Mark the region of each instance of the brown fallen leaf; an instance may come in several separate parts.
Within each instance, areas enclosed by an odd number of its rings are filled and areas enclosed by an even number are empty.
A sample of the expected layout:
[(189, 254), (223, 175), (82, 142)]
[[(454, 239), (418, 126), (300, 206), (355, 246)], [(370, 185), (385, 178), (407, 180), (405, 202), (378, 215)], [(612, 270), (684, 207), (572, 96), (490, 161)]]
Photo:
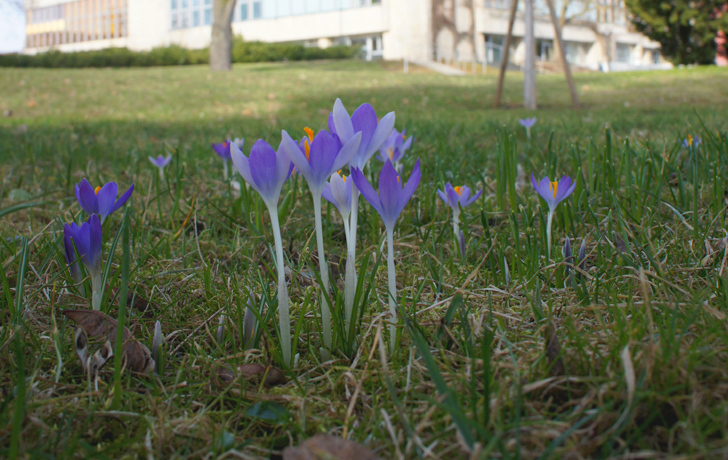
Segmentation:
[[(264, 385), (267, 387), (282, 385), (286, 383), (286, 378), (283, 372), (279, 369), (272, 366), (268, 367), (258, 364), (252, 363), (242, 365), (237, 368), (238, 373), (244, 380), (251, 381), (258, 380), (265, 375)], [(236, 372), (229, 366), (225, 365), (218, 365), (213, 372), (213, 377), (217, 385), (222, 386), (230, 385), (234, 381), (237, 376)]]
[[(114, 344), (116, 343), (117, 325), (117, 321), (104, 313), (99, 311), (89, 310), (63, 310), (62, 313), (81, 327), (86, 334), (92, 338), (103, 338)], [(133, 372), (146, 373), (154, 370), (155, 364), (151, 357), (151, 353), (147, 347), (133, 337), (129, 330), (125, 327), (123, 330), (122, 363)]]
[(367, 448), (353, 441), (325, 434), (319, 434), (307, 440), (298, 447), (288, 447), (283, 450), (282, 454), (283, 460), (379, 460), (380, 458)]

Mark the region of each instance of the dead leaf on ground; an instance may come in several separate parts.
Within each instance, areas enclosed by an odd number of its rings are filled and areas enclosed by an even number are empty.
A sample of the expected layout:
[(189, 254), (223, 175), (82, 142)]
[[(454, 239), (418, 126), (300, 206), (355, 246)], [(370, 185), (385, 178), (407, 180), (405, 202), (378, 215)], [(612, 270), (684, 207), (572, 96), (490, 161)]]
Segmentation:
[(380, 458), (369, 449), (353, 441), (325, 434), (319, 434), (307, 440), (298, 447), (288, 447), (283, 450), (282, 454), (283, 460), (379, 460)]
[[(86, 334), (92, 338), (102, 338), (114, 344), (116, 343), (117, 325), (117, 321), (104, 313), (99, 311), (89, 310), (63, 310), (62, 313), (81, 327)], [(133, 337), (129, 330), (125, 326), (123, 332), (122, 361), (125, 366), (134, 372), (145, 373), (154, 369), (155, 364), (151, 357), (151, 353), (147, 347)]]
[[(242, 378), (248, 381), (259, 381), (260, 378), (265, 378), (263, 383), (267, 387), (282, 385), (286, 383), (286, 378), (284, 372), (277, 368), (272, 366), (267, 367), (260, 364), (251, 363), (240, 365), (237, 369)], [(231, 367), (225, 365), (221, 365), (214, 369), (214, 376), (218, 385), (225, 386), (230, 384), (236, 379), (236, 374)]]

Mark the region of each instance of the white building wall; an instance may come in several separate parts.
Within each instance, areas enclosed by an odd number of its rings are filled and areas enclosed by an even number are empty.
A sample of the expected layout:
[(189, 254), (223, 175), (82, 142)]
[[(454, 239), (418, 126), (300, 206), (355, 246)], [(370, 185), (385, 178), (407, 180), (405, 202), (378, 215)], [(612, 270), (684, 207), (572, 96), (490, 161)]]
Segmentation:
[(429, 0), (383, 0), (384, 11), (383, 16), (385, 22), (383, 30), (383, 58), (387, 60), (398, 60), (406, 58), (413, 61), (428, 61), (432, 59), (431, 9)]

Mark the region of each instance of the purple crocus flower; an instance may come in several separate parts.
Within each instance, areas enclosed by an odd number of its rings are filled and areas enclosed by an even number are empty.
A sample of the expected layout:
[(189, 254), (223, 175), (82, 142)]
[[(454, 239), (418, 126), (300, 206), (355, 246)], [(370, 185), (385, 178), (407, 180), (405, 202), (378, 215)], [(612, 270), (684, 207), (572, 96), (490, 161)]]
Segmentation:
[(341, 215), (344, 222), (345, 228), (348, 233), (348, 219), (351, 212), (352, 198), (352, 180), (347, 180), (347, 176), (343, 175), (339, 172), (331, 175), (330, 180), (324, 186), (322, 194), (323, 198), (332, 203), (337, 209)]
[[(222, 159), (226, 161), (231, 160), (231, 141), (227, 140), (221, 143), (210, 143), (213, 149)], [(237, 148), (242, 149), (242, 144)]]
[(313, 194), (320, 197), (324, 186), (329, 177), (348, 163), (356, 153), (362, 136), (358, 133), (341, 145), (338, 139), (322, 129), (311, 141), (310, 137), (312, 133), (301, 141), (300, 145), (295, 142), (286, 131), (282, 131), (282, 139), (281, 146), (295, 166), (297, 171), (305, 178)]
[(82, 209), (88, 214), (96, 214), (100, 217), (102, 224), (106, 217), (110, 215), (123, 206), (129, 200), (134, 188), (134, 184), (117, 200), (118, 185), (114, 182), (109, 182), (102, 187), (100, 186), (95, 189), (91, 186), (87, 179), (84, 178), (81, 182), (76, 184), (75, 189), (76, 198)]
[(161, 169), (165, 168), (171, 161), (172, 157), (171, 153), (170, 155), (165, 156), (159, 155), (155, 158), (151, 156), (148, 157), (149, 161), (155, 166)]
[(567, 176), (558, 181), (550, 181), (548, 176), (544, 177), (540, 182), (537, 182), (533, 174), (532, 175), (532, 185), (538, 193), (546, 202), (549, 207), (549, 211), (553, 212), (559, 203), (568, 197), (574, 190), (576, 186), (576, 182), (572, 183), (571, 177)]
[(518, 122), (526, 129), (527, 133), (527, 136), (530, 140), (530, 130), (535, 124), (538, 118), (534, 117), (533, 118), (519, 119)]
[[(87, 222), (83, 223), (79, 226), (74, 223), (64, 225), (64, 242), (66, 249), (67, 260), (71, 263), (76, 261), (72, 244), (74, 244), (81, 258), (81, 261), (91, 277), (93, 291), (92, 298), (93, 310), (100, 310), (101, 298), (102, 272), (101, 255), (103, 242), (101, 222), (97, 214), (92, 214)], [(72, 261), (69, 254), (74, 254)], [(73, 278), (80, 276), (80, 273)]]
[(534, 117), (532, 118), (519, 119), (518, 121), (523, 127), (528, 129), (529, 128), (533, 127), (536, 123), (538, 118)]
[(438, 189), (438, 194), (443, 201), (451, 207), (453, 214), (453, 228), (455, 238), (459, 237), (460, 232), (459, 221), (459, 216), (462, 208), (467, 207), (478, 199), (482, 193), (482, 189), (478, 191), (475, 195), (471, 197), (471, 189), (466, 186), (459, 186), (453, 187), (448, 181), (445, 186), (445, 190), (444, 192)]
[(284, 150), (282, 142), (276, 152), (266, 141), (261, 139), (256, 142), (251, 149), (250, 156), (246, 157), (235, 143), (231, 144), (231, 156), (233, 163), (245, 181), (260, 194), (269, 211), (274, 238), (278, 276), (278, 300), (279, 322), (282, 352), (284, 363), (288, 366), (292, 365), (291, 356), (291, 347), (289, 301), (285, 272), (282, 242), (278, 213), (278, 202), (283, 185), (290, 176), (293, 165)]
[(409, 179), (403, 188), (399, 173), (395, 169), (391, 161), (385, 163), (380, 174), (378, 195), (359, 168), (352, 169), (351, 174), (355, 184), (362, 195), (375, 209), (380, 215), (387, 229), (393, 228), (400, 214), (412, 196), (419, 183), (421, 176), (419, 158)]
[(482, 189), (478, 191), (475, 195), (471, 197), (471, 189), (466, 186), (459, 186), (453, 187), (448, 181), (445, 186), (445, 191), (437, 190), (438, 194), (443, 201), (451, 207), (454, 213), (459, 213), (461, 208), (467, 207), (478, 199), (482, 193)]
[(342, 216), (343, 223), (347, 245), (345, 288), (344, 292), (345, 296), (345, 330), (347, 334), (350, 332), (350, 324), (353, 314), (353, 308), (356, 285), (355, 258), (354, 254), (355, 250), (355, 241), (351, 235), (349, 218), (352, 210), (353, 180), (344, 176), (339, 172), (331, 175), (330, 181), (325, 184), (322, 194), (323, 197), (334, 205)]
[(409, 179), (403, 188), (401, 178), (390, 160), (386, 161), (380, 174), (378, 195), (359, 168), (353, 168), (351, 174), (356, 186), (364, 197), (379, 213), (385, 225), (387, 236), (388, 255), (387, 259), (390, 320), (390, 352), (394, 352), (396, 336), (396, 324), (397, 320), (396, 307), (396, 275), (394, 263), (393, 229), (400, 214), (411, 198), (421, 179), (420, 164), (419, 158)]
[(576, 182), (572, 183), (571, 177), (567, 176), (563, 177), (560, 181), (550, 181), (548, 175), (538, 183), (532, 173), (532, 185), (538, 193), (546, 202), (549, 208), (547, 224), (547, 238), (548, 250), (549, 257), (551, 248), (552, 223), (555, 210), (558, 204), (569, 196), (575, 190)]
[(350, 117), (341, 100), (337, 98), (335, 102), (333, 111), (329, 117), (329, 130), (339, 138), (342, 144), (348, 142), (356, 133), (361, 132), (361, 140), (356, 153), (349, 163), (350, 167), (362, 169), (373, 155), (383, 144), (394, 128), (395, 118), (394, 112), (390, 112), (378, 121), (375, 111), (371, 105), (366, 103), (358, 107)]
[(249, 158), (245, 156), (236, 144), (231, 144), (231, 156), (233, 163), (245, 181), (259, 193), (268, 207), (276, 210), (283, 185), (290, 176), (293, 166), (290, 160), (283, 150), (283, 143), (279, 145), (277, 152), (264, 140), (260, 139), (252, 146)]
[(689, 134), (683, 141), (683, 147), (686, 148), (692, 147), (696, 147), (702, 143), (702, 139), (700, 137)]
[(378, 157), (383, 163), (389, 158), (394, 164), (396, 169), (400, 171), (399, 164), (407, 150), (411, 147), (413, 140), (413, 136), (406, 138), (406, 130), (399, 132), (394, 128), (390, 136), (385, 141), (380, 148)]

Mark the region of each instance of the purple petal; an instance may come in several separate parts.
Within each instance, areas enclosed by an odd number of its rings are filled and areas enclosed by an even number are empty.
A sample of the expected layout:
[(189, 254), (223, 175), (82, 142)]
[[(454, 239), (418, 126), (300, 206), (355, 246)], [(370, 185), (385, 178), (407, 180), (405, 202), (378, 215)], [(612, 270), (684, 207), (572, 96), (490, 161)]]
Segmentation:
[(383, 211), (379, 197), (361, 171), (357, 168), (353, 168), (351, 171), (351, 177), (355, 185), (360, 193), (382, 217)]
[(278, 150), (275, 152), (276, 164), (275, 180), (276, 188), (280, 191), (283, 185), (288, 179), (290, 176), (293, 166), (290, 160), (283, 150), (281, 141), (279, 145)]
[[(395, 122), (395, 112), (390, 112), (383, 117), (377, 124), (375, 129), (370, 139), (368, 140), (367, 149), (365, 153), (365, 161), (368, 161), (371, 157), (381, 146), (392, 133)], [(365, 144), (365, 137), (362, 135), (362, 144)], [(397, 136), (397, 140), (401, 140), (401, 137)]]
[(98, 213), (104, 220), (111, 212), (111, 210), (116, 200), (118, 189), (116, 182), (109, 182), (100, 189), (96, 195), (98, 206)]
[(468, 206), (477, 200), (481, 195), (483, 190), (481, 189), (477, 191), (475, 195), (464, 203), (464, 206)]
[(399, 201), (396, 213), (398, 217), (406, 205), (412, 197), (419, 184), (421, 179), (420, 160), (418, 159), (411, 175), (401, 192), (399, 197)]
[(333, 121), (335, 128), (335, 132), (343, 144), (353, 137), (355, 133), (352, 121), (341, 100), (337, 98), (334, 105), (333, 114)]
[(94, 267), (100, 268), (100, 262), (103, 243), (102, 226), (98, 216), (94, 215), (89, 219), (90, 233), (90, 237), (89, 246)]
[(387, 160), (381, 170), (379, 182), (379, 196), (384, 213), (382, 216), (386, 227), (391, 225), (397, 220), (397, 208), (399, 200), (399, 196), (402, 189), (401, 179), (391, 161)]
[(328, 123), (328, 129), (332, 136), (337, 134), (335, 125), (334, 120), (333, 112), (329, 112)]
[(411, 147), (413, 140), (413, 136), (410, 136), (403, 144), (401, 148), (401, 149), (403, 153)]
[(77, 234), (77, 227), (75, 230), (72, 226), (76, 224), (74, 223), (70, 224), (64, 224), (64, 245), (67, 263), (70, 266), (75, 262), (76, 258), (72, 241), (71, 239)]
[(438, 189), (437, 192), (439, 196), (446, 205), (449, 205), (448, 200), (446, 194), (442, 191)]
[(281, 145), (285, 153), (295, 166), (299, 173), (301, 173), (308, 182), (311, 175), (311, 169), (305, 155), (301, 150), (298, 145), (284, 129), (282, 132), (282, 138)]
[(458, 200), (462, 205), (463, 207), (466, 206), (465, 202), (468, 202), (467, 201), (470, 196), (471, 192), (470, 188), (464, 185), (461, 188), (461, 192)]
[(361, 138), (361, 133), (357, 133), (341, 147), (332, 167), (332, 172), (337, 171), (344, 167), (346, 164), (350, 163), (358, 151), (358, 147), (360, 146)]
[[(341, 211), (339, 208), (339, 204), (335, 197), (333, 196), (330, 183), (327, 182), (324, 186), (323, 190), (322, 191), (322, 197), (338, 208), (340, 213)], [(333, 174), (332, 177), (333, 179)]]
[(77, 193), (78, 200), (81, 207), (88, 215), (94, 214), (99, 212), (97, 198), (93, 188), (88, 181), (84, 178), (78, 187), (79, 187), (79, 191)]
[(450, 183), (448, 182), (445, 189), (448, 196), (448, 203), (455, 212), (459, 212), (459, 196)]
[(251, 186), (260, 193), (251, 175), (249, 163), (248, 159), (235, 144), (231, 148), (231, 157), (234, 165), (245, 181), (245, 182)]
[(275, 152), (271, 146), (263, 139), (259, 139), (253, 146), (249, 158), (249, 166), (252, 177), (262, 197), (268, 201), (273, 201), (278, 190), (276, 190), (276, 157)]
[(327, 131), (323, 130), (318, 132), (311, 144), (310, 149), (309, 164), (311, 171), (309, 179), (309, 187), (322, 187), (329, 177), (335, 170), (335, 162), (338, 152), (338, 146), (336, 142)]
[(569, 189), (572, 185), (572, 181), (569, 176), (565, 176), (558, 182), (557, 189), (557, 193), (554, 199), (555, 203), (557, 204), (563, 200), (567, 196), (567, 192), (569, 192)]
[(132, 183), (128, 190), (120, 197), (112, 207), (109, 213), (110, 214), (114, 213), (115, 212), (123, 206), (129, 199), (133, 192), (134, 188), (134, 184)]

